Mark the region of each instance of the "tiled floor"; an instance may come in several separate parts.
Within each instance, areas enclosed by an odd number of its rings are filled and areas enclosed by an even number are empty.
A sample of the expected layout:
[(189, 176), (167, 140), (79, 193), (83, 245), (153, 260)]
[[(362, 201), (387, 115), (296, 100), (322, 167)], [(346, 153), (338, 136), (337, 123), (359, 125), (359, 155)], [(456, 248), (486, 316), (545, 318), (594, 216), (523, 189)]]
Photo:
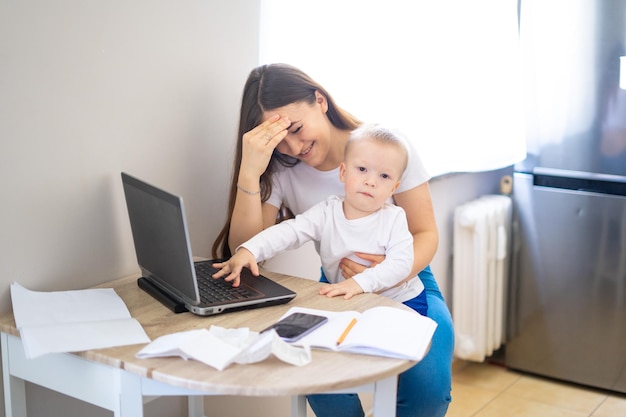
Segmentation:
[(553, 381), (511, 371), (499, 365), (486, 363), (479, 364), (455, 360), (453, 370), (452, 403), (445, 417), (619, 417), (626, 416), (626, 396)]

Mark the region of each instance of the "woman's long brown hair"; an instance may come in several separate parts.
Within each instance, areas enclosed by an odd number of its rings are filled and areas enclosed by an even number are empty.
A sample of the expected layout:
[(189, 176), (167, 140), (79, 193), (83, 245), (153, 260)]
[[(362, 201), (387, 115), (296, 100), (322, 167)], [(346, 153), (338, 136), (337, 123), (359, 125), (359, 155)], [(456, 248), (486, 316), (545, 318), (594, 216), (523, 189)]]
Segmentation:
[[(244, 134), (260, 124), (264, 112), (279, 108), (289, 104), (302, 102), (313, 104), (315, 100), (315, 92), (317, 91), (326, 97), (328, 104), (327, 116), (332, 125), (342, 130), (352, 130), (360, 125), (359, 121), (350, 114), (337, 106), (332, 98), (324, 88), (302, 71), (292, 66), (285, 64), (269, 64), (254, 68), (249, 75), (244, 87), (241, 106), (237, 142), (230, 189), (227, 219), (212, 247), (212, 258), (228, 258), (232, 255), (228, 242), (232, 216), (237, 191), (236, 186), (242, 158), (242, 139)], [(260, 178), (261, 201), (266, 202), (272, 192), (271, 177), (277, 163), (291, 168), (300, 161), (274, 150), (269, 165)]]

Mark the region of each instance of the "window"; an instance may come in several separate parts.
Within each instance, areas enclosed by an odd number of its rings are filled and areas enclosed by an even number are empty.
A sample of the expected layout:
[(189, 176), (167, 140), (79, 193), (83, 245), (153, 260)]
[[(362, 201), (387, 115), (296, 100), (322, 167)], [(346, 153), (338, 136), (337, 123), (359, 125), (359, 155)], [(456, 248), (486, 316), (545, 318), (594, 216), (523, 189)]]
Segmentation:
[(471, 172), (495, 169), (511, 165), (525, 157), (518, 36), (517, 0), (403, 0), (374, 1), (370, 0), (320, 0), (314, 1), (262, 0), (260, 48), (260, 63), (285, 62), (299, 67), (327, 88), (339, 105), (364, 121), (389, 123), (400, 129), (413, 141), (432, 176), (453, 172)]

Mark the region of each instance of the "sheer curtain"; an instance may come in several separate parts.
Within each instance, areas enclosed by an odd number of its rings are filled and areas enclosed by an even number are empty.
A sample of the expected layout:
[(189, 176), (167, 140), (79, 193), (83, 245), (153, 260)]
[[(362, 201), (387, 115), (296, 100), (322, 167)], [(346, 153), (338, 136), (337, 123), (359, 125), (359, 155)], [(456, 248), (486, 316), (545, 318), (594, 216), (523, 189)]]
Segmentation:
[(260, 63), (287, 62), (302, 69), (326, 87), (340, 105), (364, 121), (389, 123), (400, 129), (413, 141), (432, 176), (453, 172), (471, 172), (495, 169), (511, 165), (525, 157), (517, 17), (517, 0), (388, 0), (384, 1), (362, 0), (262, 0), (260, 44)]

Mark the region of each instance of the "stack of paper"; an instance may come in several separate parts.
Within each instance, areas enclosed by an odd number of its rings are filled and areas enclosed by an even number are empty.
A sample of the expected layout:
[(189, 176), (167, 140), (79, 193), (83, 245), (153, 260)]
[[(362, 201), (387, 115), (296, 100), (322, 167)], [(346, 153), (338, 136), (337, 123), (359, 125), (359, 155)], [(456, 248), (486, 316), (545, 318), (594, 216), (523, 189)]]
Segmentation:
[(59, 352), (71, 352), (151, 342), (149, 338), (139, 323), (130, 314), (122, 299), (111, 288), (52, 292), (41, 292), (31, 291), (14, 282), (11, 286), (11, 294), (14, 316), (23, 344), (27, 358), (34, 358), (48, 353)]

